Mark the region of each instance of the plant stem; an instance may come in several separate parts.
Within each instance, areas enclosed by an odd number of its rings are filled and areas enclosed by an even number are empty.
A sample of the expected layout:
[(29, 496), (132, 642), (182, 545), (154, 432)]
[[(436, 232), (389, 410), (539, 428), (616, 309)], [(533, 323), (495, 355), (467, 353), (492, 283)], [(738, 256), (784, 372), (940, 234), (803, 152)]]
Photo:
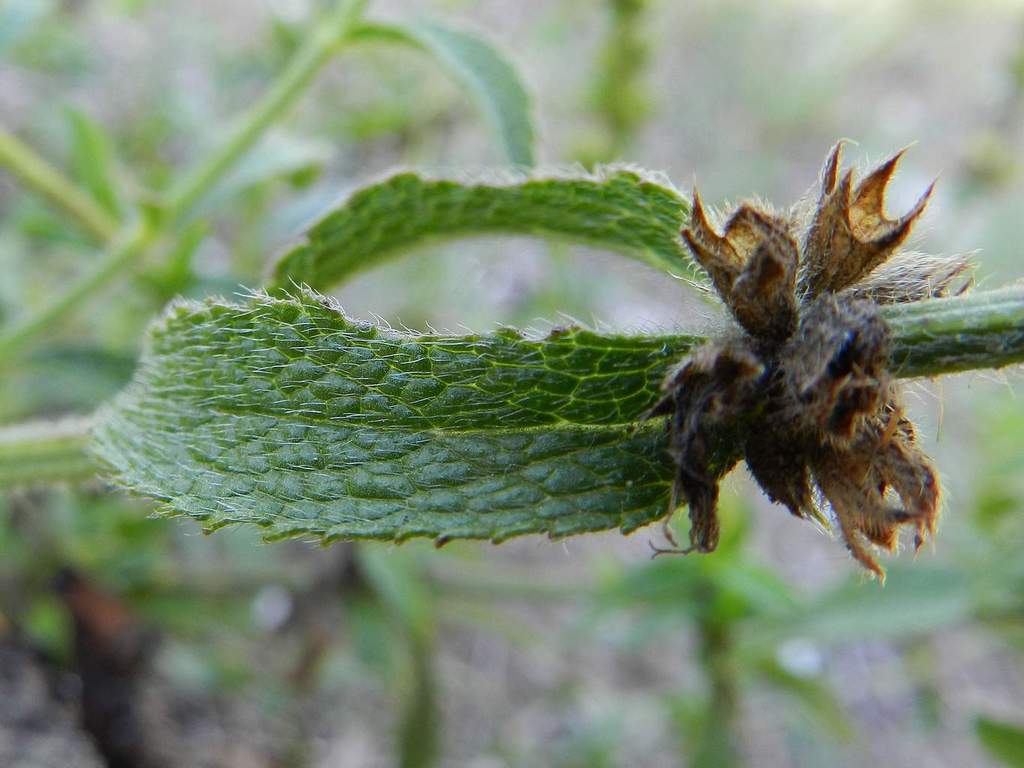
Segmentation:
[(645, 14), (649, 11), (647, 0), (606, 0), (610, 17), (610, 23), (598, 65), (598, 75), (592, 86), (591, 99), (595, 114), (604, 129), (605, 144), (593, 159), (608, 162), (619, 158), (647, 117), (650, 110), (645, 85), (643, 81), (650, 57), (650, 47), (643, 27)]
[(168, 218), (174, 221), (186, 215), (203, 195), (207, 193), (272, 124), (280, 118), (305, 90), (322, 67), (340, 47), (357, 19), (365, 3), (349, 0), (340, 3), (332, 14), (322, 23), (318, 25), (304, 45), (299, 49), (263, 98), (241, 118), (231, 138), (202, 164), (189, 173), (172, 189), (167, 205)]
[(437, 764), (438, 759), (441, 724), (441, 715), (438, 704), (439, 693), (434, 659), (435, 653), (433, 637), (406, 627), (405, 631), (409, 657), (409, 670), (399, 709), (396, 738), (399, 768), (429, 768)]
[[(97, 265), (63, 293), (16, 324), (0, 332), (0, 367), (4, 366), (52, 325), (60, 321), (118, 277), (144, 254), (146, 250), (191, 211), (194, 206), (255, 143), (273, 123), (280, 119), (310, 84), (316, 74), (343, 43), (365, 5), (365, 0), (341, 0), (331, 14), (317, 26), (264, 96), (241, 120), (230, 138), (217, 150), (174, 186), (160, 215), (131, 224), (119, 232), (116, 226), (104, 229), (103, 240), (113, 243)], [(67, 207), (78, 191), (61, 177), (18, 143), (4, 145), (0, 133), (0, 161), (16, 158), (20, 177), (32, 180), (33, 186), (45, 191)]]
[(88, 194), (14, 135), (0, 126), (0, 164), (12, 171), (23, 183), (39, 192), (57, 206), (67, 212), (87, 231), (99, 241), (105, 243), (114, 239), (118, 231), (118, 222), (109, 214), (92, 200)]
[(690, 761), (691, 768), (729, 768), (739, 765), (738, 682), (734, 649), (734, 631), (728, 620), (714, 614), (720, 598), (717, 585), (709, 579), (701, 591), (705, 593), (699, 603), (702, 608), (697, 624), (699, 658), (708, 688), (704, 716), (700, 734)]
[(883, 313), (892, 331), (894, 340), (891, 366), (896, 376), (907, 377), (933, 376), (987, 368), (999, 368), (1024, 361), (1024, 286), (1019, 285), (996, 291), (976, 293), (967, 297), (931, 300), (887, 307)]
[(57, 422), (28, 423), (0, 429), (0, 489), (15, 486), (28, 486), (59, 481), (73, 482), (91, 479), (97, 473), (97, 466), (87, 450), (91, 420), (86, 418), (72, 418)]
[(141, 255), (157, 238), (157, 228), (145, 223), (140, 223), (126, 233), (122, 240), (111, 246), (92, 270), (81, 277), (68, 289), (34, 311), (25, 319), (0, 333), (0, 369), (12, 362), (22, 350), (55, 323), (63, 319), (87, 299), (92, 296), (123, 272), (124, 268)]

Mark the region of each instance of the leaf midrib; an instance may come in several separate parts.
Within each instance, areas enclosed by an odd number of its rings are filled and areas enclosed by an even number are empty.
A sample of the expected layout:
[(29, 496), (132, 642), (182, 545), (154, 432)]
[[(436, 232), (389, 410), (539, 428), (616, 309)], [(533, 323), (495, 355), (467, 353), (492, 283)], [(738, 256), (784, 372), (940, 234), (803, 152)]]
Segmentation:
[[(472, 428), (428, 426), (419, 427), (414, 425), (390, 427), (377, 423), (367, 423), (351, 424), (326, 418), (313, 418), (299, 413), (283, 415), (277, 412), (251, 407), (241, 407), (233, 408), (219, 404), (202, 405), (205, 411), (231, 416), (252, 416), (290, 422), (304, 426), (371, 431), (386, 433), (421, 434), (436, 436), (471, 435), (485, 434), (494, 435), (530, 434), (555, 430), (587, 432), (597, 432), (615, 429), (633, 431), (646, 429), (642, 412), (633, 419), (596, 424), (575, 422), (556, 416), (551, 422), (510, 427), (501, 426)], [(191, 411), (176, 406), (173, 411), (186, 414)]]

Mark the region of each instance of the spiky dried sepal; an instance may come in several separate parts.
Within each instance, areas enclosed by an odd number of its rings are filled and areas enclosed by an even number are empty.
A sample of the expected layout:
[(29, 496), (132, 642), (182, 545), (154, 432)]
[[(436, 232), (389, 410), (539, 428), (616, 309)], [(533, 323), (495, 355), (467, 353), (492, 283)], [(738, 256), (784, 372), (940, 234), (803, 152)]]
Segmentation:
[[(672, 436), (670, 450), (678, 464), (670, 508), (675, 509), (683, 498), (688, 503), (690, 523), (690, 550), (709, 553), (717, 547), (719, 532), (717, 515), (718, 481), (723, 472), (712, 470), (713, 458), (721, 456), (714, 442), (744, 426), (737, 419), (753, 395), (764, 372), (762, 364), (746, 345), (736, 340), (708, 343), (695, 350), (670, 377), (665, 395), (652, 409), (651, 416), (669, 413)], [(736, 462), (724, 461), (726, 472)]]
[(786, 219), (766, 213), (751, 205), (741, 205), (726, 223), (722, 236), (709, 223), (699, 196), (695, 190), (691, 226), (683, 230), (682, 234), (695, 258), (709, 274), (716, 289), (742, 327), (752, 336), (762, 339), (772, 338), (785, 339), (795, 327), (797, 316), (795, 288), (799, 256), (798, 247)]
[(827, 160), (819, 202), (807, 231), (803, 245), (802, 274), (800, 280), (801, 295), (813, 298), (823, 292), (838, 292), (857, 283), (878, 266), (888, 260), (909, 235), (914, 224), (927, 207), (934, 187), (933, 181), (908, 213), (896, 219), (890, 219), (885, 212), (886, 190), (904, 150), (897, 153), (869, 174), (853, 190), (853, 170), (848, 170), (836, 181), (843, 145), (840, 141), (832, 150)]
[[(885, 577), (871, 547), (894, 550), (901, 526), (914, 526), (916, 547), (934, 533), (940, 504), (939, 483), (935, 468), (917, 445), (913, 425), (903, 414), (895, 385), (887, 369), (889, 332), (877, 306), (967, 290), (970, 266), (966, 258), (913, 257), (896, 253), (929, 202), (931, 185), (907, 214), (894, 220), (885, 214), (885, 192), (903, 151), (894, 155), (854, 186), (853, 171), (840, 173), (842, 142), (826, 157), (818, 203), (806, 224), (747, 203), (735, 209), (719, 235), (695, 191), (690, 225), (681, 232), (684, 239), (741, 328), (725, 339), (710, 341), (690, 354), (665, 382), (665, 394), (650, 415), (669, 414), (670, 447), (678, 465), (673, 505), (684, 499), (690, 506), (690, 550), (713, 551), (719, 538), (716, 508), (722, 463), (710, 458), (729, 454), (731, 448), (711, 441), (731, 440), (766, 494), (798, 516), (829, 520), (816, 498), (824, 499), (851, 555), (870, 572)], [(805, 232), (799, 247), (792, 233)]]

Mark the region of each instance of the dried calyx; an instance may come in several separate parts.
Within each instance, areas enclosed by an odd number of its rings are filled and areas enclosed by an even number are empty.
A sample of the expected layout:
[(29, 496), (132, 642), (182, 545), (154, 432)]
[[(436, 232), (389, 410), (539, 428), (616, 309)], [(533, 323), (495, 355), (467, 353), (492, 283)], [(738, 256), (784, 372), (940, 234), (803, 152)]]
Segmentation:
[(798, 516), (836, 525), (853, 557), (880, 578), (885, 578), (872, 547), (895, 550), (902, 525), (915, 528), (915, 549), (935, 530), (941, 496), (936, 470), (916, 442), (913, 425), (905, 415), (888, 364), (889, 331), (877, 307), (962, 292), (970, 285), (970, 264), (964, 257), (928, 257), (898, 252), (932, 195), (931, 185), (907, 214), (892, 220), (885, 213), (885, 193), (902, 151), (855, 183), (852, 169), (840, 175), (841, 142), (833, 148), (823, 168), (820, 198), (806, 213), (777, 214), (755, 204), (739, 205), (718, 234), (695, 190), (691, 223), (681, 234), (740, 327), (723, 338), (710, 340), (690, 354), (665, 381), (665, 394), (650, 415), (669, 415), (670, 449), (678, 464), (671, 509), (683, 500), (689, 505), (690, 546), (682, 552), (715, 550), (719, 533), (716, 511), (719, 479), (742, 457), (766, 495)]

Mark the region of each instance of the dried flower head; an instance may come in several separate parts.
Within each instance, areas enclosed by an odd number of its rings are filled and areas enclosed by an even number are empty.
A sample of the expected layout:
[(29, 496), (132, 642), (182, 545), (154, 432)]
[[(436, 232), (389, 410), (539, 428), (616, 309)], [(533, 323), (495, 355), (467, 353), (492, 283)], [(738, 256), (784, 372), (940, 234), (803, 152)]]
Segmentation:
[(721, 233), (715, 229), (695, 189), (690, 225), (681, 234), (740, 327), (724, 338), (711, 340), (693, 351), (664, 382), (665, 394), (649, 415), (669, 415), (670, 449), (678, 464), (671, 509), (684, 499), (689, 507), (691, 545), (683, 552), (714, 550), (719, 533), (716, 511), (719, 479), (742, 457), (766, 495), (798, 516), (836, 525), (853, 557), (881, 579), (885, 575), (871, 548), (896, 549), (901, 526), (915, 528), (915, 549), (935, 530), (941, 496), (935, 468), (916, 443), (914, 428), (901, 407), (898, 389), (888, 370), (890, 332), (877, 307), (964, 291), (970, 283), (967, 259), (928, 257), (898, 251), (929, 202), (932, 184), (907, 214), (893, 220), (885, 212), (885, 194), (902, 150), (856, 183), (852, 169), (840, 175), (841, 141), (830, 152), (822, 173), (821, 192), (816, 204), (782, 215), (748, 202), (731, 213)]

